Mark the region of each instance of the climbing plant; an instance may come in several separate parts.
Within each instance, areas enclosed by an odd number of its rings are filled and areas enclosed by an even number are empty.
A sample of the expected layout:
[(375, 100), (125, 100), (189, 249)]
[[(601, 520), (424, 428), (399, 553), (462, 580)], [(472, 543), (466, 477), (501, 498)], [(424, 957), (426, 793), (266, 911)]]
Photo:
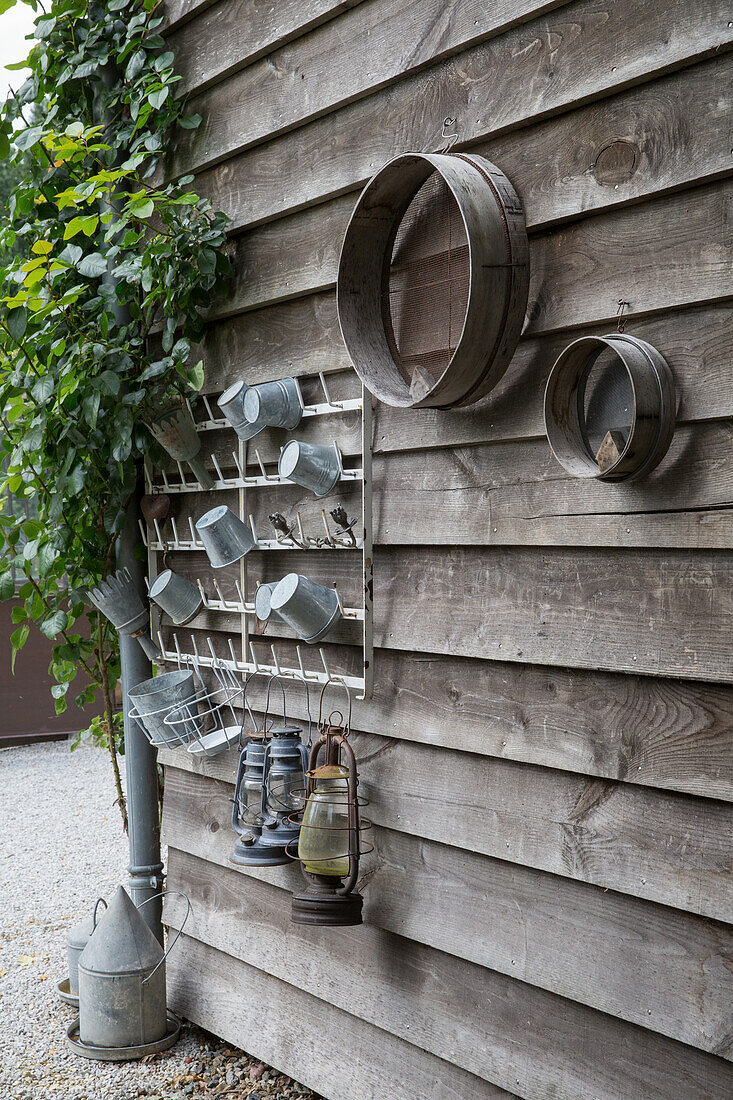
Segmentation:
[[(102, 712), (87, 732), (109, 749), (123, 822), (126, 814), (116, 752), (124, 747), (113, 695), (120, 671), (116, 631), (89, 603), (86, 592), (114, 569), (116, 540), (137, 487), (142, 457), (152, 448), (145, 418), (165, 401), (193, 394), (203, 383), (203, 368), (190, 347), (203, 333), (202, 313), (231, 271), (225, 245), (226, 218), (191, 189), (192, 176), (165, 181), (165, 152), (200, 121), (176, 95), (174, 58), (160, 33), (163, 23), (159, 0), (52, 0), (35, 21), (35, 43), (23, 64), (31, 73), (0, 111), (0, 160), (17, 172), (0, 238), (0, 392), (3, 513), (0, 517), (0, 599), (18, 598), (13, 610), (12, 660), (36, 627), (54, 642), (51, 666), (56, 712), (64, 711), (71, 696), (80, 707), (99, 699)], [(0, 14), (17, 1), (0, 0)]]

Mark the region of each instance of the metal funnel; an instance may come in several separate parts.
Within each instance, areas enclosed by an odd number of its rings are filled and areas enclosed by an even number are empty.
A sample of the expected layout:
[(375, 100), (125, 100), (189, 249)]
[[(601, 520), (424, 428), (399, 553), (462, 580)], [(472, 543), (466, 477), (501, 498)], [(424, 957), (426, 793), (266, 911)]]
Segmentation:
[(243, 399), (243, 409), (246, 420), (258, 431), (267, 426), (293, 429), (301, 422), (303, 408), (298, 387), (294, 378), (288, 378), (249, 387)]
[(214, 508), (198, 519), (195, 525), (200, 536), (211, 564), (215, 568), (222, 568), (240, 560), (257, 545), (248, 527), (225, 504)]
[(280, 476), (310, 490), (319, 498), (328, 495), (338, 482), (341, 475), (339, 450), (335, 443), (330, 446), (316, 445), (296, 440), (290, 440), (281, 450), (278, 467)]

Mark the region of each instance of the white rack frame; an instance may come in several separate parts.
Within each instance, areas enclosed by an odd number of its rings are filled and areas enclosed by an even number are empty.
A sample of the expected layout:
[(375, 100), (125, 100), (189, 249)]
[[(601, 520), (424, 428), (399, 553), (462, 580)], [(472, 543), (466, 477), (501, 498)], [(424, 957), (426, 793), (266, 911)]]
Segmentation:
[[(257, 652), (250, 628), (256, 609), (243, 598), (247, 588), (247, 555), (240, 560), (240, 579), (235, 584), (238, 600), (226, 600), (216, 580), (212, 580), (218, 599), (207, 596), (200, 581), (197, 582), (207, 611), (240, 615), (241, 656), (237, 657), (230, 637), (229, 642), (230, 660), (215, 656), (211, 640), (206, 638), (211, 657), (199, 655), (195, 637), (191, 635), (193, 653), (184, 652), (174, 632), (174, 650), (165, 650), (157, 611), (155, 625), (163, 661), (184, 665), (228, 668), (245, 676), (257, 672), (322, 684), (331, 681), (342, 683), (359, 698), (370, 698), (373, 690), (373, 540), (372, 517), (372, 396), (362, 387), (360, 398), (336, 401), (331, 398), (325, 376), (320, 372), (319, 377), (326, 401), (306, 406), (298, 385), (304, 418), (327, 415), (337, 415), (358, 410), (361, 414), (361, 468), (345, 470), (340, 460), (341, 481), (359, 481), (362, 488), (362, 533), (353, 540), (332, 532), (322, 508), (325, 537), (310, 537), (305, 534), (298, 514), (298, 539), (285, 535), (272, 539), (259, 539), (252, 516), (247, 509), (247, 490), (293, 483), (277, 475), (268, 475), (255, 447), (254, 454), (261, 471), (257, 476), (247, 476), (247, 442), (240, 441), (233, 455), (238, 477), (225, 479), (216, 458), (212, 456), (219, 479), (214, 483), (214, 490), (237, 490), (239, 519), (250, 525), (257, 550), (342, 551), (360, 551), (362, 568), (362, 603), (360, 607), (346, 607), (334, 584), (343, 620), (362, 622), (362, 677), (333, 673), (322, 648), (318, 649), (323, 669), (309, 669), (304, 665), (302, 645), (296, 645), (298, 668), (285, 664), (278, 655), (276, 642), (257, 640), (269, 650), (266, 661)], [(143, 539), (148, 552), (148, 571), (151, 584), (158, 572), (157, 554), (172, 551), (204, 551), (203, 543), (197, 537), (193, 521), (189, 518), (189, 538), (181, 538), (175, 520), (171, 518), (172, 540), (164, 539), (159, 523), (155, 520), (151, 531), (140, 522)], [(200, 483), (189, 481), (179, 463), (180, 482), (172, 483), (164, 472), (162, 485), (153, 482), (150, 466), (146, 462), (145, 473), (148, 494), (165, 493), (205, 492)], [(208, 397), (202, 397), (208, 418), (196, 424), (199, 432), (230, 428), (227, 420), (214, 417)]]

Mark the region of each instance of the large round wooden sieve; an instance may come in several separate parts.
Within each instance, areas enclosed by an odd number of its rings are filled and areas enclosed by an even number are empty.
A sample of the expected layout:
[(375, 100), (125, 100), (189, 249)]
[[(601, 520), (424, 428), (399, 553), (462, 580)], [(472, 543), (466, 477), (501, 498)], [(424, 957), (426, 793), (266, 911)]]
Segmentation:
[(599, 337), (581, 337), (565, 348), (552, 368), (546, 387), (544, 408), (547, 437), (555, 457), (568, 472), (578, 477), (619, 481), (637, 479), (651, 472), (666, 454), (673, 436), (675, 424), (675, 394), (671, 370), (663, 357), (651, 344), (627, 334), (613, 333)]
[(337, 283), (338, 313), (344, 340), (356, 370), (367, 388), (387, 405), (409, 407), (448, 407), (471, 404), (490, 391), (503, 375), (511, 359), (522, 328), (526, 306), (529, 274), (527, 239), (522, 208), (509, 180), (498, 168), (480, 156), (411, 153), (401, 155), (384, 166), (365, 187), (350, 220), (342, 246)]

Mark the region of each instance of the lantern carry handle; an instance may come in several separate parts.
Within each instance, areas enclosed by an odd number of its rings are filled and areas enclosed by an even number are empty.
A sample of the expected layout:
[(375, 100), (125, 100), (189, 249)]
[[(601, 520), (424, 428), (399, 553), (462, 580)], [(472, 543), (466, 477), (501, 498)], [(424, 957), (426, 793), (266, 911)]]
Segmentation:
[(352, 700), (350, 691), (348, 685), (339, 677), (330, 676), (323, 685), (319, 699), (319, 704), (318, 727), (320, 731), (323, 727), (323, 702), (325, 693), (328, 686), (332, 683), (343, 688), (346, 693), (348, 702), (348, 713), (344, 736), (348, 736), (351, 730), (352, 706)]
[(242, 736), (246, 723), (246, 717), (248, 713), (252, 722), (253, 731), (256, 731), (256, 723), (253, 711), (247, 697), (247, 690), (250, 680), (259, 673), (255, 670), (247, 678), (244, 685), (243, 694), (243, 716), (239, 734), (239, 745), (240, 749), (244, 747), (242, 744)]
[(269, 716), (270, 694), (272, 682), (276, 680), (281, 690), (283, 701), (283, 719), (284, 725), (287, 725), (286, 704), (286, 694), (284, 684), (282, 680), (277, 673), (272, 673), (268, 680), (265, 706), (265, 710), (263, 718), (263, 732), (267, 734), (267, 720)]
[(187, 910), (183, 921), (172, 942), (164, 953), (162, 957), (148, 976), (142, 980), (141, 985), (146, 984), (154, 975), (169, 955), (183, 931), (186, 923), (191, 912), (191, 905), (189, 897), (181, 891), (163, 891), (157, 893), (146, 899), (138, 906), (138, 910), (151, 901), (156, 899), (175, 894), (184, 898), (187, 904)]
[(108, 907), (107, 902), (103, 897), (99, 897), (96, 902), (94, 907), (93, 914), (93, 928), (96, 929), (97, 925), (97, 915), (98, 909), (100, 904), (104, 905), (105, 911)]
[[(251, 681), (258, 675), (268, 675), (267, 671), (257, 668), (248, 677), (244, 687), (243, 698), (243, 705), (249, 713), (253, 724), (253, 730), (256, 730), (257, 726), (251, 706), (247, 700), (247, 692)], [(271, 673), (268, 682), (268, 699), (266, 706), (265, 715), (267, 715), (267, 708), (269, 704), (269, 689), (271, 680), (276, 677)], [(283, 707), (285, 707), (285, 696), (284, 689), (281, 682), (280, 686), (283, 693)], [(240, 747), (244, 747), (241, 744), (241, 729), (240, 732)], [(241, 728), (244, 729), (244, 721)], [(263, 721), (263, 730), (264, 728), (264, 719)]]

